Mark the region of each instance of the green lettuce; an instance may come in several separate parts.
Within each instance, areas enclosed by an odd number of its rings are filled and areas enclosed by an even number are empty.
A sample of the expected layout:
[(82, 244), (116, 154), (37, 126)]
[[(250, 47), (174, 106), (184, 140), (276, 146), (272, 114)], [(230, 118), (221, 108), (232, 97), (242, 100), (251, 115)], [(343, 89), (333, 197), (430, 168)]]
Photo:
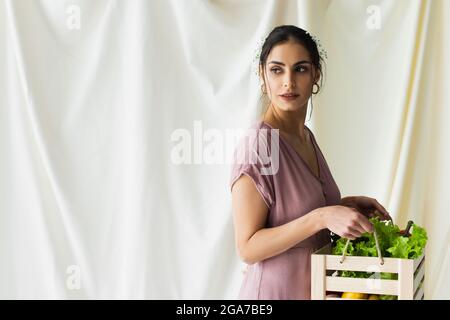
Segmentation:
[[(381, 253), (383, 257), (389, 257), (407, 259), (414, 259), (421, 256), (426, 245), (427, 241), (427, 234), (425, 229), (415, 224), (412, 225), (412, 229), (411, 236), (405, 237), (400, 234), (400, 229), (390, 221), (380, 221), (378, 217), (373, 217), (369, 219), (373, 225), (377, 233)], [(350, 241), (348, 245), (346, 255), (351, 256), (362, 256), (377, 257), (378, 254), (373, 233), (363, 233), (360, 238)], [(333, 241), (332, 250), (332, 255), (342, 255), (347, 239), (343, 238), (338, 238)], [(346, 277), (367, 278), (375, 274), (374, 273), (349, 271), (338, 271), (338, 276)], [(381, 272), (378, 278), (396, 280), (399, 276), (395, 273), (391, 273)], [(381, 295), (379, 299), (388, 300), (396, 299), (397, 296)]]
[[(422, 255), (428, 239), (425, 229), (413, 223), (411, 237), (405, 237), (400, 234), (400, 229), (390, 221), (380, 221), (378, 217), (373, 217), (369, 219), (377, 232), (380, 249), (383, 257), (389, 257), (409, 259), (414, 259)], [(373, 233), (363, 233), (360, 238), (349, 242), (347, 249), (346, 255), (353, 256), (369, 256), (374, 257), (378, 256), (376, 245)], [(337, 255), (342, 255), (347, 239), (343, 238), (339, 238), (333, 243), (332, 250), (332, 254)]]

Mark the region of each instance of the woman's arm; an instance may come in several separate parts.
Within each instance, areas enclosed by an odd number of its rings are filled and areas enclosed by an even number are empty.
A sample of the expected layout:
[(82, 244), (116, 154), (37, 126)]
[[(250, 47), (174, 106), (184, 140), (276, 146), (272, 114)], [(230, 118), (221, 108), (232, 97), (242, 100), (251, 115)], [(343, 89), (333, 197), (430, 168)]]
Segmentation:
[(305, 215), (280, 226), (269, 228), (265, 227), (268, 213), (268, 209), (251, 178), (243, 174), (235, 183), (232, 188), (233, 218), (235, 230), (235, 240), (238, 253), (242, 260), (248, 264), (253, 264), (257, 262), (277, 255), (289, 249), (310, 236), (325, 228), (342, 237), (353, 239), (359, 237), (363, 232), (372, 232), (372, 226), (368, 220), (354, 209), (344, 206), (330, 206), (318, 208)]
[(253, 235), (248, 241), (246, 245), (244, 258), (246, 263), (251, 264), (277, 255), (291, 248), (303, 240), (323, 229), (319, 221), (320, 221), (317, 211), (313, 211), (301, 217), (279, 226), (270, 228), (264, 228), (257, 231)]
[(269, 228), (264, 227), (267, 219), (268, 209), (266, 205), (250, 177), (243, 175), (234, 183), (232, 191), (233, 211), (233, 217), (235, 229), (235, 237), (238, 253), (242, 260), (248, 264), (253, 264), (257, 262), (277, 255), (285, 251), (324, 228), (320, 214), (320, 210), (315, 210), (308, 214), (280, 226)]

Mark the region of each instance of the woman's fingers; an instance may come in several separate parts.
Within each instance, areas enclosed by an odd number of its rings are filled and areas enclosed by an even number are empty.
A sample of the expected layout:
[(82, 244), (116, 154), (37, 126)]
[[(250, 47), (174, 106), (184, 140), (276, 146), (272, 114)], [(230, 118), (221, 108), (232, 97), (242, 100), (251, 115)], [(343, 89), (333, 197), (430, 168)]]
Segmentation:
[(375, 214), (376, 214), (381, 218), (384, 220), (391, 220), (392, 222), (392, 218), (391, 217), (385, 208), (375, 199), (373, 199), (373, 205), (375, 208)]
[(361, 237), (361, 236), (363, 232), (362, 233), (359, 229), (355, 228), (351, 228), (349, 231), (349, 235), (350, 233), (353, 237), (357, 238)]
[(356, 232), (358, 237), (362, 234), (366, 232), (362, 225), (361, 225), (359, 221), (358, 223), (354, 224), (349, 227), (350, 231), (355, 234)]
[(391, 221), (393, 220), (391, 216), (388, 214), (383, 213), (377, 210), (375, 211), (376, 217), (377, 215), (380, 219), (381, 220), (391, 220)]
[(349, 228), (348, 228), (345, 233), (343, 233), (342, 237), (352, 240), (354, 240), (360, 237), (361, 237), (362, 234), (366, 232), (361, 226), (357, 226)]
[(350, 239), (350, 240), (354, 240), (358, 238), (356, 235), (349, 233), (345, 233), (344, 235), (343, 233), (343, 238)]
[(363, 233), (366, 232), (371, 232), (373, 231), (373, 227), (372, 223), (368, 220), (368, 218), (361, 214), (359, 216), (358, 222)]
[(360, 233), (371, 232), (373, 231), (373, 227), (371, 223), (366, 216), (355, 209), (352, 210), (356, 213), (356, 217), (353, 224), (351, 227)]
[(369, 218), (376, 217), (377, 217), (383, 220), (385, 217), (385, 215), (381, 212), (378, 210), (377, 209), (373, 210), (369, 215)]

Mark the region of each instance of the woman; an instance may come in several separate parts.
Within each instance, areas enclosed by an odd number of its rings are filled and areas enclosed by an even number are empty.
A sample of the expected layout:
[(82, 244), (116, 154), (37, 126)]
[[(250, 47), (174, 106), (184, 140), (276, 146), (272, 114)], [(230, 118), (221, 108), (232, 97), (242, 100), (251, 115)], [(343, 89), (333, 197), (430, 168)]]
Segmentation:
[[(305, 30), (288, 25), (276, 27), (267, 37), (262, 47), (259, 62), (259, 73), (262, 83), (262, 92), (267, 95), (270, 103), (264, 115), (251, 127), (258, 132), (257, 138), (238, 145), (235, 154), (245, 154), (245, 161), (235, 161), (232, 168), (231, 187), (236, 246), (241, 259), (248, 264), (239, 295), (239, 299), (310, 299), (310, 254), (330, 242), (330, 231), (342, 237), (354, 239), (373, 229), (368, 217), (376, 214), (385, 219), (390, 219), (389, 213), (375, 199), (359, 196), (341, 198), (340, 192), (312, 132), (305, 125), (308, 101), (320, 88), (319, 84), (322, 74), (322, 60), (315, 41)], [(271, 167), (274, 171), (270, 175), (262, 170), (266, 165), (263, 153), (268, 153)], [(248, 161), (248, 156), (256, 154), (256, 161)], [(262, 135), (263, 129), (271, 134)], [(276, 167), (273, 162), (277, 158)]]

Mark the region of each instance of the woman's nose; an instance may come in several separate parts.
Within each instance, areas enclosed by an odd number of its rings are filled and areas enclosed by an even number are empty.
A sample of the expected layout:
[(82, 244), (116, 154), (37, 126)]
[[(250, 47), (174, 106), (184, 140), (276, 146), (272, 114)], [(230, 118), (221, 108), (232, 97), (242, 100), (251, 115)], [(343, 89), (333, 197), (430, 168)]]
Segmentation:
[(295, 87), (295, 84), (294, 75), (288, 72), (285, 80), (284, 81), (284, 86), (287, 87), (291, 87), (289, 86)]
[(284, 85), (285, 87), (289, 87), (288, 88), (292, 86), (293, 87), (295, 87), (295, 82), (293, 81), (286, 81)]

